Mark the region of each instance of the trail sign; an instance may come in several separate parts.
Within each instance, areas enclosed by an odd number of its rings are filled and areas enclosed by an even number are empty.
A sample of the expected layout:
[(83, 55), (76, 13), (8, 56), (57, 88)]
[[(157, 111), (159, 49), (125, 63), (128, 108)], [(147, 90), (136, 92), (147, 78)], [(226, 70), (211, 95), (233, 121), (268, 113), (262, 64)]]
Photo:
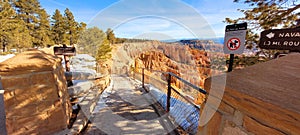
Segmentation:
[(239, 24), (227, 25), (225, 31), (224, 45), (223, 49), (225, 54), (242, 54), (244, 50), (245, 42), (246, 33), (247, 29), (247, 23), (243, 23)]
[(65, 47), (54, 47), (54, 54), (57, 55), (74, 56), (76, 55), (76, 51), (75, 47), (69, 47), (63, 46)]
[[(69, 56), (75, 56), (76, 54), (76, 48), (74, 47), (68, 47), (65, 45), (62, 47), (54, 47), (54, 54), (57, 55), (63, 55), (64, 57), (66, 71), (69, 72), (70, 70), (70, 64), (68, 55)], [(68, 82), (68, 86), (72, 84), (72, 80), (67, 80)]]
[(270, 49), (285, 50), (296, 51), (300, 51), (300, 28), (294, 28), (292, 29), (278, 29), (268, 30), (261, 32), (259, 47), (263, 49)]
[(244, 52), (245, 40), (247, 28), (247, 23), (243, 23), (239, 24), (227, 25), (225, 29), (224, 47), (223, 48), (225, 54), (230, 54), (229, 64), (228, 68), (228, 72), (231, 72), (233, 68), (234, 58), (234, 54), (241, 54)]

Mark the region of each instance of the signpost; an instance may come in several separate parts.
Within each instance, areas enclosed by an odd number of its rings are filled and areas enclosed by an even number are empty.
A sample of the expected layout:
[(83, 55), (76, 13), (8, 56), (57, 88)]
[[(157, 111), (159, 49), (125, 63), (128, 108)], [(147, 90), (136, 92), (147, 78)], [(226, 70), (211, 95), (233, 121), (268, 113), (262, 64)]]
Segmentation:
[(259, 47), (263, 49), (271, 49), (284, 50), (288, 50), (298, 52), (300, 52), (300, 28), (295, 28), (291, 29), (278, 29), (268, 30), (261, 32)]
[(69, 72), (70, 70), (69, 61), (69, 57), (67, 56), (74, 56), (76, 55), (76, 51), (75, 47), (68, 47), (65, 45), (62, 47), (54, 47), (54, 54), (57, 55), (62, 55), (64, 56), (66, 71)]
[(227, 25), (225, 31), (224, 45), (223, 49), (225, 54), (230, 54), (230, 59), (229, 63), (228, 72), (231, 72), (232, 70), (234, 59), (234, 54), (242, 54), (244, 50), (246, 33), (247, 29), (247, 23), (243, 23), (239, 24)]
[[(66, 72), (70, 72), (70, 68), (69, 57), (67, 56), (75, 56), (76, 54), (76, 48), (74, 47), (68, 47), (65, 45), (62, 46), (64, 47), (54, 47), (54, 54), (57, 55), (63, 55), (64, 57)], [(72, 80), (67, 80), (68, 84), (68, 86), (72, 85)]]

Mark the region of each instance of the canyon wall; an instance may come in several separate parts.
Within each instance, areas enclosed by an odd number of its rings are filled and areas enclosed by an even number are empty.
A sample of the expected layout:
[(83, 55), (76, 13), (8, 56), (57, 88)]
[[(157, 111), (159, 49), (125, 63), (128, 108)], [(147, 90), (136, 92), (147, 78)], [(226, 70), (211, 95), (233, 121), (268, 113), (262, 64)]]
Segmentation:
[[(220, 63), (216, 63), (215, 59), (219, 59), (224, 56), (213, 52), (208, 52), (204, 50), (201, 50), (177, 43), (165, 43), (157, 41), (147, 41), (149, 42), (131, 43), (126, 43), (118, 47), (114, 52), (113, 61), (113, 73), (118, 74), (125, 74), (142, 73), (142, 68), (144, 68), (166, 72), (171, 72), (190, 82), (195, 85), (203, 88), (205, 79), (213, 75), (221, 74), (225, 68), (225, 59), (218, 61)], [(191, 96), (196, 100), (195, 102), (199, 104), (203, 102), (203, 95), (199, 95), (199, 92), (192, 90), (176, 79), (172, 79), (173, 85), (186, 94)], [(146, 75), (150, 76), (159, 82), (166, 81), (166, 78), (162, 75), (158, 73), (146, 71)], [(218, 67), (223, 67), (223, 70), (219, 70)], [(215, 69), (210, 68), (215, 66)]]

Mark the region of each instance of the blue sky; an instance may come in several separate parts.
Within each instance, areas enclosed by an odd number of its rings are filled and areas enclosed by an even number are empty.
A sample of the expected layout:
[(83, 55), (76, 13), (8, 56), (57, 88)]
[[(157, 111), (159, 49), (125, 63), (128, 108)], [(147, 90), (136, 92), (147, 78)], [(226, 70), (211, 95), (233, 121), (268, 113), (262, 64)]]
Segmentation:
[(42, 7), (51, 15), (54, 13), (55, 9), (59, 9), (63, 14), (64, 8), (69, 8), (75, 16), (76, 21), (80, 22), (84, 22), (88, 24), (88, 27), (96, 26), (104, 30), (111, 27), (115, 32), (116, 36), (130, 38), (146, 38), (162, 40), (173, 39), (196, 38), (206, 38), (223, 37), (226, 24), (222, 22), (226, 17), (235, 18), (242, 17), (241, 13), (237, 11), (238, 8), (245, 9), (247, 5), (237, 3), (233, 3), (233, 0), (83, 0), (40, 0)]

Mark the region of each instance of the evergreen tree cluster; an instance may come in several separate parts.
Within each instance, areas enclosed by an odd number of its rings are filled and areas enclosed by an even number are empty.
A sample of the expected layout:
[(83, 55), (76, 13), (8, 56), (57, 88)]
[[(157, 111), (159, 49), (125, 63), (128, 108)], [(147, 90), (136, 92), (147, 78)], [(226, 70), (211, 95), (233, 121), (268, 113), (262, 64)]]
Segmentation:
[(8, 49), (15, 48), (20, 51), (25, 48), (40, 47), (44, 47), (50, 45), (59, 44), (63, 44), (72, 45), (77, 43), (79, 36), (80, 32), (84, 30), (87, 24), (76, 22), (72, 13), (67, 7), (64, 12), (64, 16), (57, 9), (51, 18), (47, 13), (44, 8), (42, 8), (38, 0), (0, 0), (0, 45), (4, 53)]
[[(97, 27), (93, 27), (85, 30), (83, 32), (79, 38), (78, 43), (78, 49), (79, 53), (83, 53), (88, 54), (94, 57), (100, 62), (106, 61), (107, 59), (111, 58), (111, 50), (112, 52), (111, 44), (114, 44), (114, 40), (117, 38), (114, 35), (112, 30), (110, 29), (109, 29), (105, 32), (104, 32), (100, 29)], [(110, 32), (110, 34), (107, 33)]]
[(88, 54), (96, 58), (98, 62), (103, 62), (111, 58), (112, 56), (111, 54), (112, 48), (111, 46), (115, 44), (121, 44), (127, 42), (131, 43), (134, 42), (143, 42), (148, 41), (150, 40), (138, 39), (133, 39), (121, 38), (115, 37), (114, 31), (110, 28), (108, 28), (105, 32), (100, 29), (97, 27), (91, 27), (93, 28), (88, 28), (83, 31), (80, 36), (77, 43), (78, 47), (78, 52), (81, 53)]
[(234, 2), (241, 2), (247, 4), (251, 8), (247, 9), (239, 9), (239, 11), (243, 13), (244, 17), (239, 18), (235, 19), (226, 18), (226, 22), (232, 23), (243, 22), (248, 22), (248, 23), (252, 29), (259, 30), (266, 30), (278, 27), (290, 28), (299, 26), (298, 22), (300, 18), (300, 14), (298, 10), (299, 8), (300, 10), (300, 2), (297, 0), (234, 0)]

